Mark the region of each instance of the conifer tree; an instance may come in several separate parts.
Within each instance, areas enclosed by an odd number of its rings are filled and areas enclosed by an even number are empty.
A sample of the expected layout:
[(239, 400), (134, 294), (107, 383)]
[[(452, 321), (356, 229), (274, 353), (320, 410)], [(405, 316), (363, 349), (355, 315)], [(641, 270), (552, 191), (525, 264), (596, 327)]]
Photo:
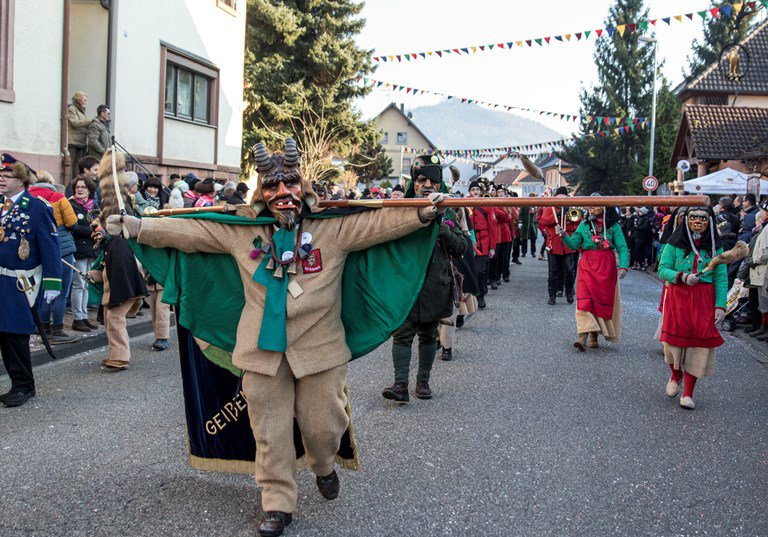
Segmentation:
[[(634, 34), (627, 29), (622, 37), (617, 28), (597, 41), (594, 58), (598, 71), (598, 84), (589, 90), (582, 90), (582, 114), (598, 116), (625, 117), (642, 117), (650, 119), (653, 84), (653, 46), (639, 41), (644, 29), (638, 28)], [(581, 194), (588, 194), (595, 191), (613, 195), (639, 192), (647, 170), (649, 151), (649, 127), (641, 128), (635, 125), (629, 133), (618, 136), (611, 133), (604, 137), (584, 140), (580, 139), (569, 145), (562, 153), (562, 158), (577, 166), (575, 177)], [(605, 26), (613, 28), (619, 25), (647, 19), (647, 13), (642, 0), (617, 0), (610, 9)], [(612, 129), (619, 125), (609, 125), (593, 123), (582, 125), (580, 134), (584, 135)], [(666, 149), (658, 142), (655, 154), (663, 153)], [(671, 93), (662, 82), (662, 90), (658, 95)]]
[(718, 61), (721, 53), (726, 46), (732, 43), (740, 41), (749, 31), (756, 19), (757, 7), (751, 9), (748, 3), (744, 3), (742, 9), (738, 12), (731, 6), (722, 4), (719, 0), (711, 0), (711, 8), (719, 8), (718, 15), (715, 19), (709, 17), (703, 21), (703, 40), (695, 39), (692, 44), (693, 56), (689, 58), (689, 79), (696, 77), (710, 65)]
[(374, 130), (373, 123), (362, 121), (359, 114), (353, 107), (353, 101), (370, 90), (355, 83), (354, 77), (371, 73), (370, 52), (360, 49), (354, 41), (366, 22), (358, 17), (364, 4), (351, 0), (248, 0), (247, 13), (245, 63), (245, 98), (247, 105), (244, 115), (244, 169), (250, 165), (250, 148), (257, 140), (279, 148), (283, 137), (294, 136), (302, 149), (306, 141), (297, 125), (304, 125), (323, 120), (322, 130), (333, 133), (333, 150), (337, 156), (346, 156), (355, 147), (370, 139)]

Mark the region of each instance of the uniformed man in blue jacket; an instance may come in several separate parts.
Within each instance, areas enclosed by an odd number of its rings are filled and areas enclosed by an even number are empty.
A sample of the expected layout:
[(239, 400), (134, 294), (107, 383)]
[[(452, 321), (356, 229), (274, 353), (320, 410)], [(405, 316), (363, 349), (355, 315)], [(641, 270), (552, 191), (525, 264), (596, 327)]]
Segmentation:
[(0, 402), (9, 407), (21, 406), (36, 394), (29, 346), (30, 336), (36, 329), (32, 311), (42, 299), (50, 302), (61, 293), (61, 277), (62, 267), (57, 229), (52, 209), (44, 202), (30, 195), (27, 189), (34, 175), (34, 171), (8, 154), (0, 154), (0, 283), (0, 350), (5, 368), (11, 380), (11, 390), (0, 396)]

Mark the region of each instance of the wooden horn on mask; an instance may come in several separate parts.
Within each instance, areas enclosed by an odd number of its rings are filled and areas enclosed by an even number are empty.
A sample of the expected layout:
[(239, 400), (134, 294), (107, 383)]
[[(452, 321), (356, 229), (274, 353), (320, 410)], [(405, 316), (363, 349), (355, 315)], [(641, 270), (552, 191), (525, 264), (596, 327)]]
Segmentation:
[(300, 156), (296, 142), (290, 138), (286, 138), (284, 145), (285, 149), (284, 154), (284, 167), (296, 167), (300, 165)]
[(263, 174), (267, 173), (275, 167), (263, 143), (258, 142), (251, 149), (255, 162), (258, 174)]

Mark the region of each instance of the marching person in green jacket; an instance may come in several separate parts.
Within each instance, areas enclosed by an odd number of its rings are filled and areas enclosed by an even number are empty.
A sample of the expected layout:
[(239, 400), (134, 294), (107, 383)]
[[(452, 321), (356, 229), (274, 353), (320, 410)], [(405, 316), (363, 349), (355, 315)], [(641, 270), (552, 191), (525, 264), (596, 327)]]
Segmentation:
[[(579, 260), (576, 284), (576, 319), (578, 338), (573, 344), (578, 350), (584, 352), (587, 346), (587, 337), (589, 348), (599, 348), (598, 337), (601, 333), (607, 341), (616, 343), (620, 340), (621, 322), (621, 298), (618, 280), (626, 277), (628, 264), (628, 251), (622, 230), (617, 222), (618, 216), (614, 208), (589, 207), (589, 218), (583, 220), (570, 237), (561, 226), (556, 226), (556, 233), (561, 236), (565, 246), (573, 250), (581, 249), (582, 253)], [(599, 192), (591, 196), (601, 196)], [(617, 266), (616, 252), (619, 257)]]
[(663, 307), (663, 321), (661, 333), (665, 360), (671, 371), (671, 377), (666, 386), (666, 395), (674, 398), (679, 392), (681, 381), (684, 385), (683, 395), (680, 400), (680, 406), (686, 409), (694, 409), (693, 392), (698, 377), (714, 375), (715, 370), (716, 350), (724, 341), (715, 325), (724, 319), (728, 287), (726, 264), (719, 264), (709, 271), (705, 268), (716, 255), (722, 252), (721, 242), (714, 223), (714, 214), (711, 209), (695, 208), (688, 211), (683, 225), (679, 225), (664, 248), (659, 265), (658, 276), (668, 284)]

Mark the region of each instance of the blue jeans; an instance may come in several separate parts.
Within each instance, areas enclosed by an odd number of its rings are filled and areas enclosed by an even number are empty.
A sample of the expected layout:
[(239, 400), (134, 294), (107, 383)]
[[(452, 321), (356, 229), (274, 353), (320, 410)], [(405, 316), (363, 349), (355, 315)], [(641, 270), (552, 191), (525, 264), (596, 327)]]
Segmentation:
[[(51, 315), (53, 315), (52, 324), (57, 325), (63, 325), (64, 314), (69, 295), (73, 277), (73, 272), (71, 268), (62, 263), (62, 285), (61, 294), (53, 301), (49, 304), (44, 300), (41, 301), (40, 310), (40, 319), (43, 324), (51, 322)], [(61, 258), (68, 262), (74, 264), (74, 254), (70, 254)]]

